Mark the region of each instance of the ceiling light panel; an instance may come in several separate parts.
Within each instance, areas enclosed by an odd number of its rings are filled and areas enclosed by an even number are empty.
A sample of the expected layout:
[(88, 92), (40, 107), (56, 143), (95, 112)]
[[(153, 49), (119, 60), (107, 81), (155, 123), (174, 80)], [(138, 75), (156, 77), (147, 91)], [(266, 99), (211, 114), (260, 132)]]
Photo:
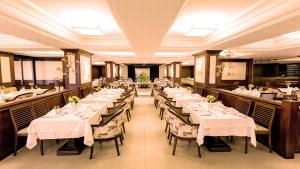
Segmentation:
[(102, 55), (108, 55), (123, 56), (133, 56), (136, 54), (133, 52), (96, 52), (97, 54)]

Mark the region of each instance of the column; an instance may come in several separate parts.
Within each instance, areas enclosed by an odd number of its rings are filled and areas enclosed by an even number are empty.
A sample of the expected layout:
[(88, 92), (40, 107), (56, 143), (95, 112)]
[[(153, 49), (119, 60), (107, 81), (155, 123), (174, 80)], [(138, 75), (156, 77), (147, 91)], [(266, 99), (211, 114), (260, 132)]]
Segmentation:
[(92, 54), (88, 52), (78, 49), (63, 49), (64, 53), (63, 64), (63, 74), (64, 84), (66, 89), (71, 89), (88, 86), (91, 86), (92, 78), (92, 60), (91, 58)]

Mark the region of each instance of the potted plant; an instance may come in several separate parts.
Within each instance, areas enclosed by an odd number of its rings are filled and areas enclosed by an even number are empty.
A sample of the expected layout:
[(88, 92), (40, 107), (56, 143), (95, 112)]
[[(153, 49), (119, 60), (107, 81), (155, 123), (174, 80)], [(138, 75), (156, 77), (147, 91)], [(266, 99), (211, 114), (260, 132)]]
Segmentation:
[(248, 86), (249, 90), (251, 90), (255, 87), (254, 86), (253, 84), (249, 84)]
[(192, 88), (191, 87), (187, 87), (187, 89), (188, 93), (192, 93)]
[(290, 82), (286, 82), (285, 84), (287, 87), (288, 89), (290, 87), (291, 83)]
[(97, 92), (101, 91), (101, 87), (98, 87), (94, 90)]
[(76, 96), (70, 96), (68, 99), (68, 100), (70, 103), (74, 103), (76, 105), (79, 101), (80, 99)]
[(212, 95), (207, 95), (207, 97), (206, 97), (208, 102), (210, 103), (214, 101), (215, 101), (216, 98)]

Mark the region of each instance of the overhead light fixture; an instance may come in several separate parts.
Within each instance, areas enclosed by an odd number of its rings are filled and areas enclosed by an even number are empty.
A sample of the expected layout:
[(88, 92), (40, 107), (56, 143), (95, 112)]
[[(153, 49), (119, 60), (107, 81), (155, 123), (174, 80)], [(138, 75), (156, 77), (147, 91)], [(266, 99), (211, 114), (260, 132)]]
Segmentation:
[(26, 54), (39, 55), (59, 55), (63, 56), (64, 54), (64, 52), (62, 51), (16, 51), (19, 53), (26, 53), (24, 54), (28, 53)]
[(158, 56), (166, 56), (164, 57), (169, 56), (173, 57), (178, 56), (183, 56), (188, 54), (184, 52), (155, 52), (155, 55)]
[(222, 50), (219, 54), (220, 56), (225, 57), (230, 57), (234, 55), (234, 53), (229, 50), (226, 49)]
[(123, 56), (133, 56), (136, 54), (133, 52), (96, 52), (97, 54), (104, 55), (108, 55)]
[(198, 28), (192, 27), (190, 30), (183, 34), (186, 36), (193, 37), (204, 37), (210, 34), (215, 31), (216, 31), (216, 29), (210, 28)]
[(73, 29), (80, 33), (80, 34), (87, 35), (95, 35), (97, 36), (104, 35), (103, 31), (102, 31), (97, 23), (88, 22), (84, 23), (86, 22), (75, 22), (73, 21), (72, 25), (72, 29)]
[(103, 62), (94, 62), (91, 64), (96, 65), (105, 65), (105, 63)]
[(297, 32), (294, 32), (282, 35), (284, 37), (294, 39), (300, 39), (300, 31), (295, 31)]

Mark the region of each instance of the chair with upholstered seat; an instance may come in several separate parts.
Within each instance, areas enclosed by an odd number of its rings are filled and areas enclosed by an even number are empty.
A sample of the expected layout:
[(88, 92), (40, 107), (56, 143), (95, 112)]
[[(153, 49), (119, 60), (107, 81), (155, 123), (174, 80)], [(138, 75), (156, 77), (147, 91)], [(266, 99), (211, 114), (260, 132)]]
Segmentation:
[[(122, 135), (122, 129), (119, 121), (121, 120), (122, 112), (125, 111), (121, 108), (115, 113), (107, 115), (101, 115), (102, 119), (102, 120), (99, 124), (95, 125), (91, 125), (92, 127), (93, 137), (95, 142), (103, 142), (110, 141), (114, 140), (118, 156), (120, 155), (118, 141), (118, 137), (120, 140), (121, 144), (123, 144), (122, 141), (123, 136)], [(90, 159), (92, 159), (93, 155), (93, 150), (94, 146), (92, 145), (90, 148)]]
[[(276, 109), (276, 107), (262, 103), (256, 102), (254, 108), (252, 116), (253, 120), (254, 119), (256, 126), (256, 127), (255, 131), (256, 135), (268, 135), (269, 151), (270, 152), (272, 153), (272, 134), (272, 126)], [(246, 140), (245, 152), (246, 154), (247, 152), (247, 150), (248, 144)], [(247, 140), (248, 138), (245, 139)]]
[(14, 148), (14, 156), (17, 155), (18, 137), (27, 137), (28, 133), (27, 134), (27, 129), (32, 120), (34, 120), (34, 117), (31, 105), (30, 103), (26, 103), (15, 106), (14, 105), (11, 109), (10, 107), (10, 114), (12, 121), (15, 133)]
[(126, 117), (127, 115), (127, 120), (130, 121), (131, 115), (131, 105), (130, 94), (125, 94), (127, 95), (122, 95), (122, 97), (118, 99), (117, 98), (117, 102), (123, 102), (123, 101), (127, 103), (125, 107)]
[(125, 101), (120, 101), (118, 102), (113, 102), (114, 106), (113, 108), (107, 108), (110, 109), (114, 109), (114, 112), (110, 112), (110, 110), (107, 111), (110, 113), (114, 113), (118, 111), (118, 109), (122, 108), (123, 110), (121, 119), (121, 123), (123, 130), (124, 134), (126, 132), (125, 127), (126, 116), (125, 118), (126, 115), (127, 117), (128, 122), (129, 120), (126, 112), (127, 104)]
[[(175, 155), (176, 148), (178, 139), (182, 140), (191, 141), (196, 141), (198, 132), (199, 124), (194, 124), (189, 122), (185, 120), (175, 112), (171, 109), (168, 109), (169, 113), (170, 123), (170, 132), (171, 134), (169, 143), (173, 142), (172, 141), (173, 136), (174, 138), (174, 145), (172, 155)], [(200, 147), (198, 144), (198, 154), (200, 158), (201, 156)]]

